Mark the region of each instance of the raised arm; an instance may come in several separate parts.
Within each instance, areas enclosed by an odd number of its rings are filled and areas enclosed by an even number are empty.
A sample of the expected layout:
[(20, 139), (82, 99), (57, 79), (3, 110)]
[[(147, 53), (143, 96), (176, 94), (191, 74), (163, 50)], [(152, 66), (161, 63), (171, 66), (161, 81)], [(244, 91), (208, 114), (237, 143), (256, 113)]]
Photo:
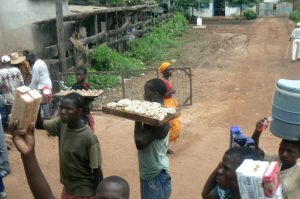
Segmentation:
[(28, 183), (34, 198), (39, 199), (55, 199), (51, 189), (45, 177), (42, 172), (36, 157), (34, 146), (35, 145), (34, 132), (34, 124), (31, 124), (27, 130), (23, 129), (17, 129), (18, 123), (16, 120), (9, 128), (12, 133), (13, 137), (13, 141), (17, 149), (21, 154), (21, 156)]
[(216, 177), (218, 170), (221, 166), (221, 163), (219, 163), (219, 164), (210, 175), (207, 180), (202, 191), (202, 195), (203, 199), (216, 199), (216, 196), (214, 192), (214, 189), (217, 185), (216, 181)]
[(269, 125), (269, 122), (267, 118), (266, 117), (260, 120), (256, 123), (256, 127), (255, 130), (252, 135), (252, 138), (255, 142), (255, 149), (259, 149), (259, 143), (260, 137), (262, 132), (266, 130)]

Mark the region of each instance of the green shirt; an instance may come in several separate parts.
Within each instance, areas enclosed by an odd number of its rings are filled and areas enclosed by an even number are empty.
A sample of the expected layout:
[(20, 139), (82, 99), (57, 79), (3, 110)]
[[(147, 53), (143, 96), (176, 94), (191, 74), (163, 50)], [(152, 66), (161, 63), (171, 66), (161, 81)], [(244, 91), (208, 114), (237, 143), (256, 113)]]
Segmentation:
[(60, 118), (55, 118), (57, 119), (44, 121), (44, 126), (45, 128), (51, 136), (59, 136), (59, 146), (60, 168), (60, 178), (61, 182), (65, 187), (68, 193), (77, 196), (94, 196), (96, 192), (97, 184), (96, 177), (93, 172), (93, 169), (97, 169), (102, 166), (102, 161), (100, 147), (97, 137), (92, 131), (88, 125), (84, 125), (84, 127), (80, 129), (71, 129), (67, 127), (67, 124), (61, 122)]
[[(140, 150), (138, 150), (138, 155), (139, 165), (140, 175), (143, 180), (149, 180), (153, 178), (159, 174), (162, 170), (169, 172), (169, 160), (167, 156), (167, 152), (169, 140), (169, 132), (168, 134), (165, 138), (161, 139), (155, 139), (148, 145), (144, 148)], [(163, 132), (165, 130), (169, 131), (169, 126), (167, 125), (162, 125), (160, 128), (162, 128)]]

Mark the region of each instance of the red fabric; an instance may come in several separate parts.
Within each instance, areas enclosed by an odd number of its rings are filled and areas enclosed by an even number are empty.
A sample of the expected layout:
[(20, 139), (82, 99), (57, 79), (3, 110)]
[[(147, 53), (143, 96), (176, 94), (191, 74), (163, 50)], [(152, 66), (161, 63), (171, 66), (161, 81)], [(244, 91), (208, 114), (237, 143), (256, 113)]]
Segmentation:
[[(168, 93), (173, 90), (173, 86), (168, 80), (164, 79), (162, 79), (165, 84), (167, 88), (167, 93)], [(173, 98), (171, 97), (173, 97), (171, 93), (167, 95), (166, 94), (165, 99)]]
[(87, 114), (89, 124), (93, 132), (94, 132), (94, 120), (91, 114)]
[(65, 188), (64, 186), (62, 191), (61, 198), (62, 199), (95, 199), (95, 196), (84, 197), (76, 196), (75, 196), (71, 194), (66, 192)]

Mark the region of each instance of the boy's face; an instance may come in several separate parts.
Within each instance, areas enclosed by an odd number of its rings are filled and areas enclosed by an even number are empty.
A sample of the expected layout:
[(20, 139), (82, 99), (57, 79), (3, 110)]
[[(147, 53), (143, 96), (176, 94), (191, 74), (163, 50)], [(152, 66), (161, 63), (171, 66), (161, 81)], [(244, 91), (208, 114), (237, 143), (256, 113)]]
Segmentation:
[(234, 156), (224, 155), (223, 159), (221, 163), (221, 168), (219, 168), (217, 172), (217, 176), (216, 180), (219, 186), (224, 189), (230, 189), (234, 190), (238, 189), (237, 179), (235, 170), (238, 167), (236, 157)]
[(287, 169), (293, 166), (297, 163), (297, 160), (300, 156), (300, 154), (298, 150), (298, 147), (294, 144), (286, 142), (284, 140), (280, 143), (279, 150), (279, 157), (282, 164), (282, 167), (285, 169)]
[(86, 78), (86, 74), (82, 71), (80, 71), (80, 70), (76, 72), (76, 78), (77, 82), (81, 82), (80, 83), (84, 82)]
[(96, 199), (128, 199), (130, 198), (126, 196), (124, 189), (121, 184), (113, 182), (107, 182), (98, 187), (96, 195)]
[(67, 123), (71, 121), (78, 120), (76, 119), (81, 118), (81, 109), (76, 108), (76, 107), (71, 99), (65, 99), (63, 97), (60, 103), (59, 109), (59, 113), (61, 120), (63, 123)]

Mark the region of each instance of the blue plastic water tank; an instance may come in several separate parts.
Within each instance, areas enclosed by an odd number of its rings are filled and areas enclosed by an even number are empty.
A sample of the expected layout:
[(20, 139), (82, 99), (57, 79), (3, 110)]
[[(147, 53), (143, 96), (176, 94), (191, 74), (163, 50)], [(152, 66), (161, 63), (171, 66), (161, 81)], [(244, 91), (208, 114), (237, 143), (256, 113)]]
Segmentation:
[(274, 97), (272, 108), (272, 113), (273, 121), (271, 122), (270, 131), (275, 135), (284, 139), (291, 140), (300, 140), (300, 80), (289, 80), (281, 79), (278, 80)]

